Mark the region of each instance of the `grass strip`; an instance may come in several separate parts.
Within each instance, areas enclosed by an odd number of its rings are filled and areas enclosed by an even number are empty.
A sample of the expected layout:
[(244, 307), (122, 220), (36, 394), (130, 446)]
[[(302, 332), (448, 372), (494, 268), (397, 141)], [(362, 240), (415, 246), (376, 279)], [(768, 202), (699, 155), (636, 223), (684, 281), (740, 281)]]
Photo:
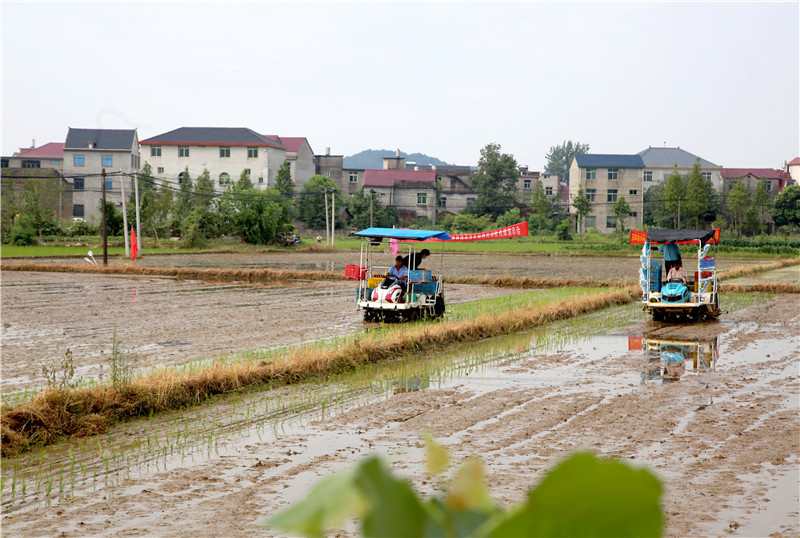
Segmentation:
[(3, 406), (0, 415), (2, 426), (2, 456), (11, 456), (38, 446), (48, 445), (68, 436), (87, 436), (103, 432), (113, 423), (204, 403), (209, 396), (253, 389), (268, 383), (272, 386), (303, 381), (322, 374), (352, 371), (362, 365), (396, 359), (410, 352), (423, 349), (429, 351), (446, 348), (454, 343), (464, 343), (529, 329), (550, 322), (569, 318), (610, 306), (632, 302), (640, 296), (638, 287), (629, 286), (592, 295), (567, 299), (543, 306), (528, 305), (515, 310), (481, 315), (471, 320), (439, 323), (420, 323), (391, 330), (357, 335), (332, 348), (293, 348), (271, 361), (230, 363), (226, 365), (215, 365), (182, 375), (168, 369), (159, 370), (123, 386), (105, 385), (76, 389), (47, 389), (29, 401)]

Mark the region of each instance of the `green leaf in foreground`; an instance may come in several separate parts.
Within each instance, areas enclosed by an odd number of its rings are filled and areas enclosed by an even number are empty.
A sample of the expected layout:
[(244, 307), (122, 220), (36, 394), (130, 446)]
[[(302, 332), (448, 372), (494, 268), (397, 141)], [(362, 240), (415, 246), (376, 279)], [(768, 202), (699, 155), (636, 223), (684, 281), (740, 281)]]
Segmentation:
[(529, 493), (527, 502), (513, 510), (509, 516), (489, 532), (489, 536), (593, 536), (640, 537), (661, 535), (663, 528), (663, 515), (660, 504), (662, 487), (658, 479), (647, 469), (635, 469), (619, 461), (599, 458), (587, 453), (579, 453), (562, 462), (547, 474), (539, 485)]
[(265, 527), (308, 536), (323, 536), (326, 528), (340, 528), (347, 518), (363, 514), (366, 508), (366, 501), (354, 481), (355, 469), (338, 473), (324, 479), (311, 490), (307, 497), (291, 505), (266, 521), (260, 524)]

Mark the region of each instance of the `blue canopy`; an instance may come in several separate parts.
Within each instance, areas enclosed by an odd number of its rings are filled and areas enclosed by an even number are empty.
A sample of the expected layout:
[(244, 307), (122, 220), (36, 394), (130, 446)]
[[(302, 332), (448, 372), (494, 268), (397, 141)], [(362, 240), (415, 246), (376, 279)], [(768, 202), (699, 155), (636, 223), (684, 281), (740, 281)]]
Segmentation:
[(445, 241), (452, 238), (447, 232), (443, 231), (408, 229), (384, 228), (373, 227), (351, 234), (356, 236), (383, 239), (381, 238), (392, 238), (400, 240), (414, 240), (423, 241), (431, 238)]

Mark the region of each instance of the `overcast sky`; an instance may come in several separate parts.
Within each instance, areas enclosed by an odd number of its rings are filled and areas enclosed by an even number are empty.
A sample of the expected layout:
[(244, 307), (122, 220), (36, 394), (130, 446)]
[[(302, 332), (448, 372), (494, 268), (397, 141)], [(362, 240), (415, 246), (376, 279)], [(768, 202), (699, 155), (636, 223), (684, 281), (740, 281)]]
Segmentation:
[(650, 146), (678, 146), (724, 167), (778, 167), (800, 154), (799, 2), (765, 3), (493, 3), (230, 2), (134, 3), (100, 2), (2, 2), (2, 154), (6, 156), (32, 143), (64, 142), (68, 128), (137, 128), (141, 140), (184, 126), (248, 127), (262, 134), (307, 137), (315, 153), (352, 154), (368, 148), (423, 152), (453, 164), (475, 165), (485, 144), (497, 142), (520, 163), (541, 171), (548, 148), (569, 139), (590, 144), (592, 153), (635, 153)]

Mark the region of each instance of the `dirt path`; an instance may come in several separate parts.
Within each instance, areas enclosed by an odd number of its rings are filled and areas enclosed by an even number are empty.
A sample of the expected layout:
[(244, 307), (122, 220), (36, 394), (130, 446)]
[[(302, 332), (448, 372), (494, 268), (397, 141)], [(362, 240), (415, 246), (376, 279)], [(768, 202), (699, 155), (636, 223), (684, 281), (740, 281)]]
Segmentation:
[[(300, 425), (272, 439), (242, 443), (210, 459), (188, 460), (167, 471), (149, 473), (57, 504), (3, 515), (3, 530), (8, 535), (86, 536), (113, 535), (187, 536), (210, 535), (266, 535), (252, 526), (257, 520), (307, 493), (309, 485), (375, 451), (390, 455), (395, 469), (426, 494), (432, 486), (422, 477), (420, 432), (427, 429), (450, 448), (456, 460), (478, 453), (490, 469), (490, 484), (495, 497), (505, 503), (519, 502), (529, 486), (557, 461), (577, 449), (588, 449), (650, 467), (660, 475), (666, 486), (665, 503), (668, 536), (797, 536), (800, 532), (798, 521), (798, 458), (800, 382), (798, 376), (800, 315), (797, 296), (781, 296), (725, 316), (719, 321), (688, 326), (643, 322), (546, 353), (527, 352), (446, 382), (430, 381), (426, 390), (398, 393), (380, 402), (352, 409), (325, 420)], [(661, 345), (685, 344), (682, 368), (675, 371)], [(637, 347), (653, 347), (647, 353)]]

